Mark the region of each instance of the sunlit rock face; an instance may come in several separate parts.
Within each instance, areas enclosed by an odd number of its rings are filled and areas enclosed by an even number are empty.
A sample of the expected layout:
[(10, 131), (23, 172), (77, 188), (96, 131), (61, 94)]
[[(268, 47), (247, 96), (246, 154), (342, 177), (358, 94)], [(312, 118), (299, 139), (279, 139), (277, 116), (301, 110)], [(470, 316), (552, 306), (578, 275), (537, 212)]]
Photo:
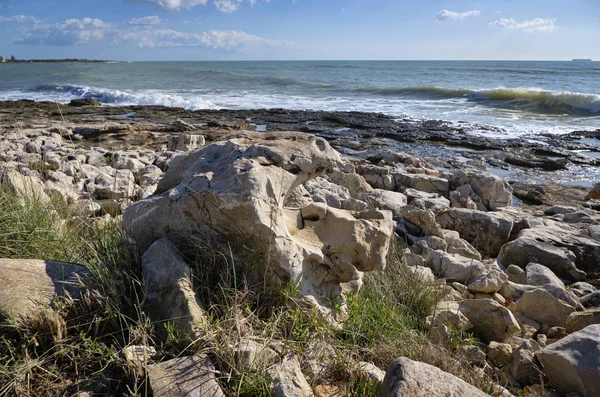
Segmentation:
[(211, 144), (197, 151), (176, 157), (160, 182), (156, 194), (129, 207), (123, 218), (123, 226), (142, 252), (158, 239), (167, 236), (206, 233), (217, 233), (232, 242), (246, 245), (261, 252), (265, 262), (256, 269), (270, 286), (281, 287), (291, 281), (297, 284), (300, 295), (320, 308), (324, 314), (330, 314), (334, 303), (345, 292), (356, 292), (361, 286), (362, 272), (385, 268), (385, 260), (393, 230), (392, 212), (373, 210), (355, 212), (332, 208), (322, 203), (304, 203), (300, 208), (291, 198), (293, 191), (307, 181), (315, 178), (341, 161), (339, 154), (323, 139), (302, 133), (268, 134), (246, 133), (235, 139)]

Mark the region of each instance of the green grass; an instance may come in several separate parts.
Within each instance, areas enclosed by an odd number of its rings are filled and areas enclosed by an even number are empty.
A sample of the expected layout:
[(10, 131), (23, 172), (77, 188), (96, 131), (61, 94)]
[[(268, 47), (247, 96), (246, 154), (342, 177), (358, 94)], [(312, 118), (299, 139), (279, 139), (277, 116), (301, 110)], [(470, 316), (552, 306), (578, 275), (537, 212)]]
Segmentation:
[(280, 357), (294, 352), (305, 364), (311, 345), (324, 344), (331, 349), (322, 371), (308, 378), (313, 387), (322, 384), (337, 386), (348, 396), (377, 396), (380, 386), (356, 369), (358, 361), (371, 361), (384, 370), (394, 358), (405, 356), (438, 366), (485, 388), (489, 379), (478, 378), (466, 366), (449, 364), (451, 352), (431, 345), (426, 338), (426, 319), (442, 296), (440, 285), (422, 279), (402, 265), (402, 247), (391, 250), (385, 271), (365, 273), (363, 288), (357, 296), (345, 296), (348, 310), (347, 319), (340, 328), (326, 321), (314, 307), (307, 307), (297, 295), (298, 287), (290, 282), (281, 290), (270, 290), (250, 269), (260, 269), (265, 259), (260, 252), (245, 248), (233, 252), (232, 246), (243, 246), (206, 236), (190, 237), (178, 244), (193, 273), (193, 285), (209, 320), (202, 340), (192, 344), (184, 342), (180, 331), (168, 323), (159, 325), (149, 320), (143, 312), (144, 293), (141, 278), (140, 260), (116, 221), (95, 222), (82, 218), (60, 206), (19, 199), (0, 190), (0, 257), (48, 259), (76, 262), (87, 266), (92, 276), (86, 283), (87, 291), (79, 301), (68, 298), (57, 299), (51, 308), (41, 311), (26, 321), (10, 319), (0, 324), (0, 396), (70, 396), (79, 390), (94, 389), (105, 395), (148, 395), (149, 391), (144, 373), (127, 365), (121, 352), (124, 347), (136, 344), (151, 346), (158, 350), (153, 362), (191, 354), (200, 349), (209, 355), (220, 373), (219, 381), (228, 396), (269, 396), (271, 381), (267, 368), (257, 366), (243, 367), (229, 346), (243, 338), (249, 338), (277, 351)]

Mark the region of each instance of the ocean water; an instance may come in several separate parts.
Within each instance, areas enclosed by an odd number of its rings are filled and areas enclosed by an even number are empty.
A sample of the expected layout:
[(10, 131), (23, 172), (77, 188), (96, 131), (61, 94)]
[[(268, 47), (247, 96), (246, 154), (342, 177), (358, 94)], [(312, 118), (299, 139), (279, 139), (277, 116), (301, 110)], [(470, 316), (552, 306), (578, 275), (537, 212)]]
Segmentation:
[[(329, 110), (353, 110), (384, 113), (402, 118), (439, 119), (455, 123), (468, 123), (470, 131), (502, 138), (544, 133), (557, 134), (580, 130), (595, 130), (600, 128), (600, 62), (444, 61), (300, 61), (286, 62), (267, 61), (263, 62), (154, 62), (108, 63), (0, 64), (0, 100), (28, 99), (67, 102), (75, 98), (94, 98), (108, 105), (159, 105), (183, 107), (191, 110), (227, 108), (235, 109), (272, 108)], [(493, 132), (479, 125), (496, 127)]]

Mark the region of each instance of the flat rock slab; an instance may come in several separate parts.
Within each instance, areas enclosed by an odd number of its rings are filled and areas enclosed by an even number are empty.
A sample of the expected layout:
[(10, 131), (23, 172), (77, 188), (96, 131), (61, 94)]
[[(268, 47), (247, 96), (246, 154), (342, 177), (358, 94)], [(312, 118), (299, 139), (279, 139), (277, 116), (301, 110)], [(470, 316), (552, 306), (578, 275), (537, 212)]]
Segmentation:
[(148, 375), (150, 386), (155, 397), (226, 397), (215, 378), (215, 368), (211, 362), (206, 356), (200, 355), (195, 355), (188, 357), (181, 357), (157, 364), (151, 366)]
[(407, 396), (414, 397), (462, 397), (466, 396), (475, 397), (484, 397), (489, 395), (451, 374), (445, 372), (431, 365), (415, 361), (403, 357), (395, 360), (389, 366), (381, 388), (380, 397), (403, 397)]
[(42, 305), (49, 305), (54, 297), (70, 295), (77, 298), (83, 290), (80, 280), (88, 277), (87, 269), (82, 266), (68, 263), (26, 259), (0, 259), (0, 318), (8, 316), (25, 317), (33, 313)]
[(537, 352), (536, 357), (540, 361), (547, 376), (553, 386), (562, 396), (572, 392), (576, 392), (583, 397), (589, 397), (600, 396), (600, 325), (595, 324), (569, 335)]

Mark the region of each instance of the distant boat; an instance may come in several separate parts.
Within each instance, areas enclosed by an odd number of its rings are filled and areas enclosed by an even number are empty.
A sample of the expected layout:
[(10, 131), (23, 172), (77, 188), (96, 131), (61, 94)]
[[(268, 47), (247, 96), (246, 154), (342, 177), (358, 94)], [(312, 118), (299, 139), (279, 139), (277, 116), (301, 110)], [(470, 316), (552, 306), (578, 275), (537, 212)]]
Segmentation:
[(591, 59), (587, 59), (579, 58), (575, 58), (577, 59), (572, 59), (572, 62), (590, 62), (593, 60)]

